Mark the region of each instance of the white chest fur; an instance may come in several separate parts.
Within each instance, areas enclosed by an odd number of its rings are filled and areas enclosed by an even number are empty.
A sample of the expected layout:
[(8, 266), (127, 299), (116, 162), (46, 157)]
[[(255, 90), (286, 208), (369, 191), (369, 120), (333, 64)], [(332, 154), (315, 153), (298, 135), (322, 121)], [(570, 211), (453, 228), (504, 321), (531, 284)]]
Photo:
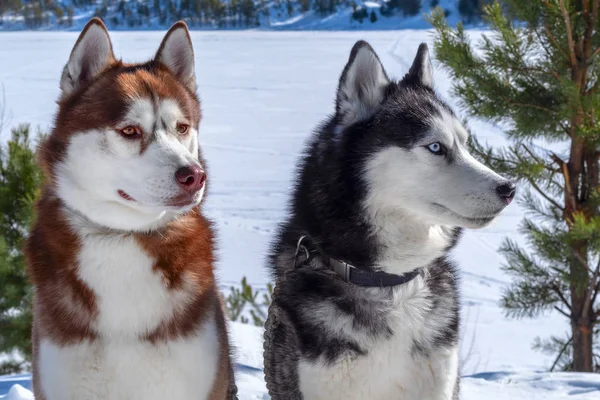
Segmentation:
[(133, 237), (120, 235), (89, 235), (84, 238), (78, 259), (79, 263), (78, 275), (82, 280), (94, 293), (98, 315), (93, 327), (101, 336), (136, 338), (152, 331), (162, 322), (169, 319), (178, 308), (184, 306), (191, 293), (191, 287), (171, 291), (166, 286), (161, 273), (153, 270), (153, 261), (142, 249)]
[[(436, 322), (432, 325), (426, 318), (426, 313), (432, 305), (420, 276), (402, 288), (395, 294), (393, 311), (390, 312), (389, 322), (394, 334), (390, 339), (373, 339), (361, 334), (353, 335), (362, 348), (367, 350), (368, 355), (342, 358), (331, 365), (321, 360), (314, 362), (304, 359), (299, 362), (299, 375), (300, 387), (305, 400), (328, 399), (385, 400), (389, 399), (408, 400), (451, 400), (457, 375), (458, 351), (457, 347), (436, 350), (426, 356), (414, 350), (413, 338), (421, 339), (428, 336), (426, 330), (435, 328)], [(346, 327), (340, 334), (345, 336), (350, 333)]]
[(41, 339), (38, 364), (40, 384), (47, 400), (165, 400), (206, 400), (212, 388), (219, 354), (219, 341), (214, 315), (207, 316), (198, 330), (185, 338), (152, 344), (138, 338), (153, 331), (161, 322), (168, 321), (175, 311), (186, 304), (194, 290), (190, 281), (177, 291), (166, 288), (161, 272), (153, 270), (153, 261), (132, 237), (120, 235), (89, 235), (82, 235), (82, 245), (78, 258), (78, 277), (93, 291), (98, 314), (92, 326), (99, 338), (92, 342), (83, 342), (75, 345), (59, 346), (47, 339)]
[(208, 398), (213, 385), (218, 357), (219, 346), (216, 327), (212, 318), (203, 324), (203, 328), (194, 336), (165, 343), (103, 341), (60, 347), (46, 340), (42, 340), (39, 353), (40, 383), (47, 400), (204, 400)]

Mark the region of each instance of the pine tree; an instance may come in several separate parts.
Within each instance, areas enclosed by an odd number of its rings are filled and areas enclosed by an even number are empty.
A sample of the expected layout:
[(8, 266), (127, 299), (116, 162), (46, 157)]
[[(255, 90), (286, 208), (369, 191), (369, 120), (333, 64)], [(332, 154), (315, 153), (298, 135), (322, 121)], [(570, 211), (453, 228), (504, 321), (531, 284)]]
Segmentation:
[(491, 0), (459, 0), (458, 6), (458, 10), (461, 15), (469, 22), (475, 19), (480, 16), (482, 12), (485, 5), (491, 3)]
[(404, 16), (410, 16), (417, 15), (421, 9), (421, 0), (390, 0), (385, 3), (385, 7), (383, 7), (390, 16), (395, 14), (396, 10)]
[(577, 371), (600, 371), (600, 359), (593, 338), (599, 339), (600, 305), (600, 189), (599, 185), (600, 127), (600, 38), (598, 14), (600, 0), (505, 0), (502, 5), (495, 3), (484, 8), (484, 18), (493, 31), (474, 46), (460, 23), (455, 30), (446, 25), (442, 10), (438, 8), (429, 19), (437, 30), (435, 45), (437, 59), (443, 63), (454, 80), (454, 92), (471, 115), (504, 124), (510, 144), (503, 148), (492, 148), (473, 139), (472, 147), (481, 158), (495, 169), (520, 180), (520, 201), (528, 213), (519, 228), (529, 243), (525, 249), (511, 239), (506, 239), (501, 249), (506, 259), (505, 270), (515, 279), (504, 295), (502, 302), (508, 315), (514, 317), (533, 317), (553, 309), (568, 318), (569, 327), (565, 338), (557, 337), (535, 344), (539, 349), (556, 352), (554, 367)]
[(69, 5), (67, 9), (67, 22), (69, 27), (72, 26), (74, 14), (74, 10), (72, 5)]
[[(23, 251), (23, 241), (33, 219), (33, 203), (43, 176), (36, 163), (31, 143), (29, 126), (24, 125), (12, 130), (11, 139), (4, 145), (0, 145), (0, 354), (16, 351), (28, 361), (31, 354), (31, 319), (32, 291), (27, 279), (25, 261)], [(25, 365), (19, 360), (8, 360), (0, 365), (0, 374), (20, 371)]]
[(371, 23), (375, 23), (377, 20), (377, 16), (374, 10), (371, 10), (370, 17), (370, 21)]

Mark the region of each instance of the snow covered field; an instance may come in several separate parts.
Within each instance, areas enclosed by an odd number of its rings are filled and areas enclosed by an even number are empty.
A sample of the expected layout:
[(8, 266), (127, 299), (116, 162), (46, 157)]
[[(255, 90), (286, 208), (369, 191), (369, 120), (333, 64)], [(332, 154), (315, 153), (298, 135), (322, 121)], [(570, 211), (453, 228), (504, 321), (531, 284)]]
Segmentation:
[[(333, 110), (333, 100), (338, 78), (354, 42), (362, 38), (371, 42), (390, 74), (401, 77), (406, 71), (421, 41), (431, 42), (431, 32), (426, 30), (389, 32), (191, 32), (196, 51), (197, 77), (204, 115), (199, 136), (209, 165), (210, 187), (206, 209), (218, 227), (220, 256), (218, 276), (223, 287), (237, 284), (244, 275), (253, 286), (263, 286), (270, 280), (263, 263), (274, 228), (284, 215), (294, 165), (305, 140), (315, 125)], [(600, 375), (539, 373), (548, 369), (552, 359), (530, 349), (534, 337), (562, 333), (568, 326), (559, 315), (551, 315), (535, 320), (516, 321), (505, 318), (497, 303), (509, 279), (500, 269), (503, 259), (496, 251), (504, 236), (518, 237), (516, 228), (523, 211), (514, 203), (492, 226), (480, 231), (467, 232), (454, 255), (462, 270), (463, 318), (462, 374), (464, 399), (502, 400), (507, 399), (591, 399), (600, 397)], [(4, 87), (10, 119), (8, 128), (24, 121), (47, 130), (51, 123), (58, 94), (58, 80), (77, 33), (10, 32), (0, 34), (0, 82)], [(238, 379), (242, 399), (266, 399), (262, 377), (262, 346), (259, 328), (234, 324), (232, 330), (238, 350)], [(163, 32), (117, 32), (112, 35), (116, 53), (128, 61), (144, 60), (154, 54)], [(483, 140), (496, 145), (504, 143), (501, 131), (485, 122), (471, 121), (471, 129)], [(448, 94), (451, 83), (444, 72), (436, 65), (436, 87), (451, 104), (457, 104)], [(13, 384), (29, 385), (28, 377), (7, 377), (0, 380), (0, 396), (7, 393)], [(13, 399), (26, 399), (26, 391), (15, 388)], [(9, 133), (6, 126), (0, 140), (5, 140)]]

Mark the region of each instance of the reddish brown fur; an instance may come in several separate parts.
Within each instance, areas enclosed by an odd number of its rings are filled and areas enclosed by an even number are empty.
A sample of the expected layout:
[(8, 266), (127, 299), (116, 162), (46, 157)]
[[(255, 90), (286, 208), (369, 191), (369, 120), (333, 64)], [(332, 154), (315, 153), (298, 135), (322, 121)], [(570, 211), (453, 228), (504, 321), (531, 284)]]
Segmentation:
[[(151, 98), (155, 96), (163, 99), (168, 98), (176, 101), (193, 127), (198, 130), (201, 117), (199, 99), (188, 90), (160, 63), (151, 61), (144, 64), (130, 65), (124, 64), (120, 61), (115, 61), (93, 81), (58, 102), (59, 109), (55, 122), (55, 127), (51, 134), (40, 148), (40, 162), (49, 180), (54, 181), (54, 166), (63, 160), (69, 140), (73, 135), (86, 130), (109, 127), (114, 129), (123, 128), (119, 124), (127, 110), (129, 102), (136, 98)], [(150, 133), (145, 132), (143, 140), (147, 140)]]
[[(55, 195), (56, 167), (64, 158), (70, 138), (79, 132), (96, 128), (112, 128), (116, 130), (130, 99), (153, 96), (173, 99), (179, 104), (190, 124), (197, 129), (201, 118), (199, 99), (174, 77), (164, 65), (154, 61), (130, 66), (114, 60), (98, 77), (90, 77), (89, 81), (74, 92), (60, 99), (54, 130), (40, 148), (40, 162), (48, 179), (36, 207), (38, 217), (26, 245), (29, 275), (35, 287), (34, 322), (33, 384), (36, 399), (44, 399), (38, 383), (37, 358), (41, 338), (47, 338), (58, 344), (67, 346), (85, 340), (94, 341), (98, 335), (91, 326), (98, 313), (93, 291), (77, 277), (77, 254), (82, 244), (67, 222), (67, 212), (63, 202)], [(132, 233), (143, 249), (156, 261), (153, 268), (163, 276), (166, 287), (176, 291), (181, 287), (185, 276), (187, 286), (191, 281), (196, 290), (196, 297), (169, 320), (162, 321), (157, 329), (140, 338), (154, 343), (168, 341), (192, 334), (211, 314), (215, 316), (218, 327), (221, 357), (211, 399), (228, 399), (234, 386), (225, 321), (213, 272), (213, 235), (210, 224), (197, 207), (186, 215), (149, 234)]]
[(158, 231), (147, 234), (135, 234), (136, 239), (141, 246), (151, 257), (155, 259), (154, 270), (162, 274), (166, 287), (174, 290), (181, 289), (185, 275), (186, 283), (192, 281), (197, 288), (198, 295), (184, 308), (169, 320), (164, 322), (154, 331), (147, 334), (143, 339), (154, 342), (171, 340), (186, 335), (195, 330), (207, 315), (207, 313), (215, 310), (218, 297), (213, 274), (213, 239), (210, 224), (200, 213), (199, 209), (195, 209), (189, 213)]

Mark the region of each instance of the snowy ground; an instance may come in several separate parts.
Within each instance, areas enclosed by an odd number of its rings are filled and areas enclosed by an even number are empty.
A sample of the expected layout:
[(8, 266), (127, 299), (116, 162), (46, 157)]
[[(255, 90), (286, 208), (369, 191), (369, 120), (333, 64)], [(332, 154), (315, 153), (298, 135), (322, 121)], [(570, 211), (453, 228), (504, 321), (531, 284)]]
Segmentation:
[[(252, 285), (262, 286), (270, 279), (264, 267), (264, 256), (276, 224), (284, 215), (294, 164), (311, 129), (332, 110), (336, 83), (353, 43), (360, 38), (368, 40), (378, 52), (389, 72), (399, 77), (405, 73), (420, 42), (430, 42), (432, 32), (404, 30), (392, 32), (192, 32), (196, 52), (197, 76), (204, 114), (200, 135), (210, 170), (211, 185), (206, 210), (217, 223), (220, 241), (219, 278), (223, 286), (236, 285), (244, 274)], [(478, 399), (485, 395), (488, 400), (521, 399), (559, 399), (571, 394), (576, 399), (598, 398), (600, 394), (600, 376), (537, 373), (548, 368), (552, 360), (530, 349), (534, 337), (562, 333), (567, 326), (560, 316), (551, 315), (535, 320), (507, 320), (497, 304), (503, 290), (510, 279), (499, 269), (503, 261), (496, 251), (504, 236), (519, 238), (516, 227), (523, 214), (518, 205), (511, 205), (491, 227), (466, 234), (454, 255), (462, 270), (463, 316), (463, 351), (464, 399)], [(45, 129), (50, 126), (55, 108), (60, 73), (76, 37), (75, 33), (14, 32), (0, 34), (0, 83), (4, 86), (11, 127), (23, 121)], [(239, 377), (242, 399), (263, 398), (260, 333), (257, 328), (235, 325), (233, 331), (239, 350)], [(113, 36), (116, 53), (128, 61), (143, 60), (154, 53), (163, 34), (158, 32), (116, 32)], [(500, 130), (484, 122), (472, 121), (471, 128), (482, 140), (499, 145), (505, 142)], [(452, 104), (457, 103), (447, 94), (451, 84), (443, 70), (436, 68), (437, 89)], [(4, 394), (15, 381), (0, 381), (0, 395)], [(8, 131), (5, 127), (2, 138), (6, 139)]]

